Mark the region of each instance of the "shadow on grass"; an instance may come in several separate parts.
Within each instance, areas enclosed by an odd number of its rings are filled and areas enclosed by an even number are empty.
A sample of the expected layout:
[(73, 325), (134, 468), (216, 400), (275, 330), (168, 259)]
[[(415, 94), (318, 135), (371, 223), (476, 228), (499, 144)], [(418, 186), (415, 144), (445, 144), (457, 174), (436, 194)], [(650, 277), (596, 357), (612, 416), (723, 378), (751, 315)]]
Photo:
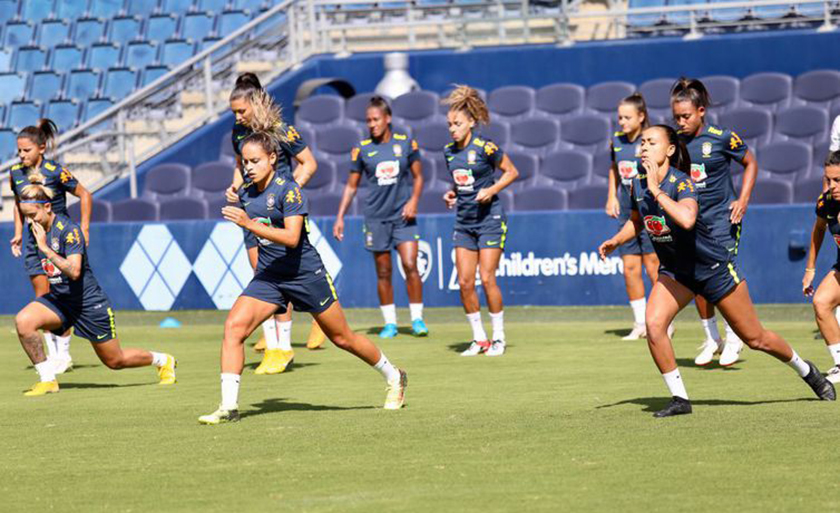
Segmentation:
[(708, 371), (717, 370), (715, 371), (730, 372), (743, 370), (738, 366), (741, 364), (745, 361), (740, 360), (731, 366), (727, 367), (722, 367), (715, 361), (705, 366), (699, 366), (695, 364), (693, 358), (677, 358), (676, 360), (678, 367), (691, 368)]
[[(776, 400), (746, 401), (719, 399), (691, 400), (692, 406), (752, 406), (770, 404), (805, 402), (819, 401), (819, 398), (807, 398)], [(624, 400), (614, 403), (597, 406), (596, 409), (601, 409), (608, 408), (630, 404), (645, 406), (641, 411), (650, 412), (655, 412), (665, 408), (671, 399), (667, 397), (647, 397)]]
[(156, 386), (158, 383), (140, 383), (126, 384), (104, 383), (70, 383), (60, 382), (60, 389), (97, 389), (120, 388), (125, 388), (147, 386)]
[(328, 345), (331, 345), (331, 342), (329, 340), (325, 340), (323, 344), (317, 348), (313, 349), (309, 349), (306, 342), (292, 343), (292, 347), (298, 349), (306, 349), (309, 351), (319, 351), (327, 349)]
[(618, 337), (623, 337), (629, 335), (631, 331), (631, 329), (609, 329), (611, 330), (606, 330), (605, 329), (604, 334), (610, 335), (614, 335)]
[(255, 408), (241, 413), (242, 418), (271, 413), (275, 413), (289, 411), (339, 411), (362, 410), (375, 409), (375, 406), (366, 406), (346, 407), (322, 405), (315, 405), (307, 403), (303, 403), (289, 402), (281, 398), (272, 398), (251, 406)]
[[(73, 371), (81, 369), (95, 368), (104, 366), (100, 364), (76, 364), (74, 363), (71, 371), (67, 371), (72, 373)], [(35, 368), (32, 364), (26, 367), (27, 370), (34, 370)]]
[[(314, 363), (310, 362), (302, 363), (293, 362), (291, 366), (287, 367), (287, 368), (282, 374), (287, 374), (291, 373), (300, 368), (320, 365), (320, 363)], [(245, 365), (245, 369), (254, 369), (259, 366), (260, 362), (254, 362)]]

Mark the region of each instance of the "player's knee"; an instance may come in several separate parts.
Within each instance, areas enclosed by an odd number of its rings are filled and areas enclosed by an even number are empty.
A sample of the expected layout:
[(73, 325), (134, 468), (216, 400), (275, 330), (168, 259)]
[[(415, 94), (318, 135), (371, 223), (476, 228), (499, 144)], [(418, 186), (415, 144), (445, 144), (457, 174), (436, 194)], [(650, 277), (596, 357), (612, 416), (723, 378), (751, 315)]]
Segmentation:
[(390, 267), (378, 267), (376, 271), (377, 277), (379, 280), (390, 281), (392, 277), (392, 271)]
[(405, 261), (402, 263), (402, 267), (406, 275), (407, 276), (415, 274), (418, 272), (416, 262), (409, 261)]
[(350, 333), (340, 333), (333, 336), (331, 340), (335, 346), (341, 349), (346, 351), (350, 349), (353, 345), (353, 336), (352, 332)]
[(770, 346), (769, 341), (771, 334), (769, 331), (763, 329), (753, 334), (740, 334), (739, 337), (745, 344), (753, 350), (762, 351), (766, 352)]
[(38, 330), (39, 326), (35, 318), (27, 313), (25, 312), (19, 312), (15, 318), (15, 325), (18, 334), (23, 335), (30, 334)]
[(667, 337), (667, 328), (669, 323), (663, 316), (652, 314), (646, 315), (646, 320), (645, 320), (647, 336), (652, 342), (656, 342), (666, 337)]
[(462, 292), (467, 292), (475, 290), (475, 283), (474, 276), (472, 279), (459, 276), (458, 281), (459, 287)]
[(224, 329), (225, 333), (224, 337), (226, 341), (232, 341), (243, 342), (248, 335), (247, 331), (248, 325), (245, 319), (237, 318), (227, 318)]
[(103, 364), (107, 366), (110, 370), (119, 370), (125, 367), (124, 362), (121, 352), (119, 355), (108, 356), (101, 358)]
[(480, 275), (482, 285), (485, 289), (497, 286), (496, 285), (495, 272), (481, 272)]
[(833, 297), (829, 294), (822, 294), (818, 291), (814, 296), (813, 301), (813, 306), (817, 314), (821, 316), (831, 316), (834, 314), (834, 310), (837, 305)]

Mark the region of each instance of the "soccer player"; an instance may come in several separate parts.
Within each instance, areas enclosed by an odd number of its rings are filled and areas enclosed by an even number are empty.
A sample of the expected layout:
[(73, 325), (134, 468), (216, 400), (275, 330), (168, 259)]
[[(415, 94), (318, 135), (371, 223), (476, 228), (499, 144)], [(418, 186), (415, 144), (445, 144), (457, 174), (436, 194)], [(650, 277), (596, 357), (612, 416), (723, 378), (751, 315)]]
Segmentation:
[[(241, 143), (252, 131), (251, 126), (256, 116), (269, 116), (285, 130), (285, 143), (277, 160), (278, 172), (296, 181), (300, 186), (304, 186), (314, 174), (317, 168), (317, 163), (312, 153), (295, 128), (283, 123), (280, 111), (271, 98), (263, 89), (257, 76), (252, 73), (244, 73), (238, 77), (230, 97), (230, 106), (236, 118), (232, 133), (232, 143), (236, 158), (236, 165), (233, 176), (232, 184), (227, 193), (228, 202), (238, 204), (237, 190), (248, 178), (244, 172), (241, 160)], [(267, 319), (263, 324), (263, 336), (255, 347), (257, 351), (265, 350), (262, 362), (255, 371), (256, 374), (276, 374), (284, 372), (293, 361), (294, 353), (291, 344), (292, 315), (290, 307), (283, 314)], [(257, 257), (257, 242), (252, 233), (245, 231), (245, 243), (252, 268), (256, 269)], [(323, 342), (323, 335), (314, 323), (313, 328), (308, 345), (312, 348), (319, 347)], [(293, 160), (298, 163), (293, 173), (292, 166)]]
[(299, 310), (311, 313), (328, 338), (336, 345), (360, 358), (381, 373), (387, 384), (386, 409), (400, 409), (403, 405), (407, 380), (406, 373), (392, 365), (381, 351), (364, 336), (354, 332), (347, 323), (331, 279), (317, 252), (308, 239), (307, 201), (296, 181), (276, 170), (276, 161), (287, 141), (287, 133), (272, 123), (263, 127), (255, 127), (255, 132), (243, 139), (242, 162), (250, 180), (239, 189), (241, 207), (226, 206), (223, 210), (224, 217), (254, 234), (259, 243), (258, 265), (255, 276), (234, 304), (226, 320), (221, 355), (221, 404), (217, 410), (198, 419), (201, 424), (216, 424), (239, 420), (238, 405), (239, 385), (244, 362), (244, 341), (265, 320), (294, 302)]
[(156, 365), (161, 385), (170, 385), (176, 382), (174, 357), (168, 354), (137, 349), (121, 348), (117, 338), (114, 314), (108, 298), (100, 287), (91, 270), (86, 251), (86, 241), (84, 231), (66, 216), (53, 210), (53, 189), (36, 182), (18, 189), (19, 209), (29, 227), (36, 245), (36, 256), (50, 285), (48, 293), (37, 298), (18, 313), (15, 320), (17, 333), (24, 350), (34, 365), (40, 380), (24, 395), (39, 396), (60, 391), (54, 367), (45, 357), (40, 330), (61, 334), (74, 327), (76, 335), (89, 340), (100, 360), (108, 367), (115, 370), (132, 367)]
[[(641, 94), (636, 93), (622, 100), (618, 107), (618, 120), (621, 131), (615, 132), (610, 144), (612, 163), (609, 175), (608, 197), (606, 207), (606, 215), (618, 219), (619, 226), (623, 226), (630, 217), (630, 191), (633, 178), (637, 175), (640, 164), (640, 151), (639, 138), (643, 129), (650, 125), (645, 100)], [(643, 232), (618, 248), (618, 252), (623, 262), (625, 285), (634, 320), (633, 330), (621, 340), (636, 340), (645, 338), (645, 311), (646, 303), (642, 269), (646, 271), (651, 283), (655, 283), (658, 275), (659, 262), (647, 233)]]
[[(53, 212), (67, 217), (66, 194), (69, 193), (79, 197), (81, 205), (81, 229), (86, 242), (89, 241), (89, 229), (92, 206), (92, 195), (68, 170), (56, 162), (46, 158), (46, 154), (54, 150), (57, 128), (53, 121), (41, 118), (36, 126), (29, 126), (20, 131), (17, 138), (18, 154), (21, 162), (12, 167), (10, 174), (10, 185), (16, 201), (16, 207), (14, 211), (14, 238), (10, 241), (13, 255), (20, 258), (23, 236), (24, 219), (19, 202), (21, 189), (29, 184), (39, 183), (52, 191), (51, 204)], [(61, 374), (72, 369), (72, 358), (70, 354), (70, 331), (61, 334), (44, 333), (47, 349), (48, 361), (53, 365), (56, 374)], [(25, 268), (30, 278), (36, 297), (45, 296), (49, 291), (49, 282), (43, 271), (32, 232), (28, 230), (24, 256)]]
[(675, 130), (662, 124), (644, 130), (641, 141), (642, 171), (632, 180), (632, 217), (619, 232), (598, 248), (602, 259), (644, 229), (648, 231), (661, 263), (658, 280), (652, 290), (646, 315), (646, 330), (650, 352), (672, 396), (670, 403), (662, 410), (655, 413), (655, 418), (692, 413), (692, 408), (676, 362), (667, 328), (681, 309), (688, 305), (696, 295), (702, 295), (718, 308), (737, 335), (751, 348), (765, 352), (792, 367), (822, 400), (835, 400), (835, 387), (824, 378), (815, 365), (802, 359), (779, 335), (765, 329), (759, 321), (750, 298), (747, 285), (737, 266), (734, 256), (716, 236), (699, 212), (698, 197), (694, 183), (689, 177), (691, 162), (688, 152)]
[[(696, 79), (681, 78), (675, 83), (671, 93), (672, 112), (680, 134), (688, 150), (691, 160), (691, 179), (695, 182), (700, 208), (700, 216), (712, 232), (713, 236), (722, 242), (728, 251), (737, 256), (743, 217), (747, 209), (758, 171), (757, 160), (737, 134), (729, 129), (705, 124), (705, 114), (710, 104), (710, 97), (703, 83)], [(744, 344), (725, 321), (726, 334), (725, 343), (721, 341), (716, 322), (714, 307), (701, 294), (695, 300), (706, 335), (701, 351), (695, 359), (695, 365), (704, 366), (711, 362), (715, 354), (720, 353), (719, 365), (726, 367), (736, 363)], [(733, 159), (745, 167), (740, 195), (736, 195), (730, 168)]]
[[(829, 153), (825, 163), (824, 172), (828, 190), (819, 196), (816, 207), (816, 219), (812, 232), (811, 243), (802, 284), (805, 296), (813, 296), (813, 305), (817, 324), (835, 365), (828, 371), (827, 379), (833, 383), (840, 383), (840, 326), (835, 315), (835, 310), (840, 304), (840, 224), (837, 219), (840, 214), (840, 150)], [(815, 291), (813, 285), (816, 262), (827, 227), (838, 246), (837, 260), (831, 270), (825, 277)]]
[[(502, 356), (506, 347), (504, 328), (502, 295), (496, 281), (495, 275), (505, 244), (507, 232), (506, 216), (498, 194), (518, 177), (519, 173), (507, 155), (494, 142), (474, 135), (478, 125), (487, 125), (490, 120), (487, 107), (476, 90), (464, 85), (456, 87), (445, 101), (449, 108), (447, 120), (453, 142), (446, 145), (444, 152), (446, 163), (454, 182), (454, 190), (447, 191), (444, 197), (447, 207), (456, 209), (456, 218), (453, 236), (461, 300), (473, 333), (473, 343), (460, 355), (474, 356), (484, 353), (488, 356)], [(479, 299), (475, 289), (475, 279), (477, 266), (485, 293), (493, 331), (492, 344), (488, 339), (481, 320)], [(494, 180), (495, 169), (503, 171), (499, 181)]]
[(371, 135), (352, 149), (352, 165), (339, 208), (333, 232), (336, 239), (342, 241), (344, 237), (344, 216), (354, 197), (362, 178), (367, 182), (368, 192), (366, 197), (364, 226), (365, 248), (373, 254), (377, 277), (377, 289), (385, 326), (379, 334), (380, 338), (394, 338), (398, 333), (392, 281), (392, 249), (397, 249), (405, 275), (413, 335), (421, 337), (428, 336), (428, 331), (423, 318), (422, 281), (417, 266), (419, 234), (416, 221), (417, 207), (424, 184), (417, 143), (404, 134), (391, 132), (391, 109), (383, 98), (376, 96), (371, 99), (366, 111), (366, 120)]

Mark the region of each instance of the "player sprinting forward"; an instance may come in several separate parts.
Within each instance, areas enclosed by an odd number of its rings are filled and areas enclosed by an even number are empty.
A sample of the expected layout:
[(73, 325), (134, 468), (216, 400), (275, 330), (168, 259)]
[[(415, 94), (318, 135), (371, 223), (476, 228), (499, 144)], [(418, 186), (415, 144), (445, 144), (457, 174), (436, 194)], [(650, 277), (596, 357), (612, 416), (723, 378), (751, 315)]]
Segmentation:
[(652, 290), (646, 315), (646, 329), (650, 352), (672, 396), (671, 402), (654, 416), (661, 417), (691, 413), (692, 407), (678, 368), (667, 328), (681, 309), (688, 305), (695, 295), (701, 294), (719, 309), (734, 331), (751, 348), (765, 352), (790, 366), (801, 376), (821, 400), (835, 400), (835, 387), (824, 378), (815, 365), (802, 359), (779, 335), (765, 329), (759, 321), (749, 295), (747, 285), (732, 255), (699, 214), (698, 197), (694, 183), (688, 176), (691, 161), (686, 149), (674, 129), (663, 125), (658, 125), (645, 130), (642, 135), (642, 170), (633, 181), (632, 192), (633, 212), (631, 218), (618, 233), (598, 248), (602, 259), (645, 228), (650, 235), (661, 264), (658, 280)]
[[(691, 179), (695, 182), (700, 208), (699, 214), (711, 231), (713, 236), (720, 241), (733, 256), (737, 256), (743, 217), (746, 212), (758, 171), (757, 160), (737, 134), (729, 129), (706, 124), (705, 115), (710, 103), (710, 96), (700, 80), (681, 78), (673, 87), (671, 97), (673, 115), (691, 159)], [(744, 344), (725, 321), (726, 341), (721, 341), (716, 322), (714, 307), (701, 294), (695, 300), (706, 335), (701, 351), (695, 359), (695, 365), (704, 366), (711, 362), (715, 354), (720, 353), (719, 364), (725, 367), (736, 363)], [(730, 168), (733, 159), (745, 167), (740, 195), (736, 195)]]
[(392, 365), (381, 351), (365, 337), (352, 331), (346, 320), (331, 279), (315, 249), (307, 238), (307, 201), (297, 183), (275, 171), (275, 165), (285, 133), (271, 125), (246, 137), (243, 143), (243, 165), (250, 179), (239, 191), (241, 208), (228, 206), (223, 209), (224, 217), (254, 234), (259, 243), (259, 260), (255, 276), (234, 304), (226, 321), (221, 357), (221, 405), (213, 413), (199, 417), (199, 423), (216, 424), (239, 420), (238, 401), (240, 379), (244, 362), (244, 341), (259, 325), (278, 311), (284, 311), (290, 302), (294, 302), (299, 310), (311, 313), (329, 339), (336, 345), (360, 358), (381, 373), (387, 385), (386, 409), (398, 409), (403, 406), (407, 380), (406, 373)]
[(370, 135), (353, 148), (351, 156), (352, 165), (339, 208), (333, 231), (336, 240), (342, 241), (344, 237), (344, 216), (352, 201), (362, 180), (366, 181), (368, 192), (366, 197), (364, 226), (365, 248), (373, 254), (377, 276), (377, 289), (385, 326), (379, 334), (380, 338), (394, 338), (398, 333), (392, 281), (392, 248), (397, 250), (404, 270), (413, 334), (420, 337), (429, 335), (423, 317), (422, 281), (416, 264), (420, 237), (416, 221), (417, 207), (424, 183), (417, 143), (404, 134), (391, 132), (391, 110), (384, 98), (372, 97), (366, 111), (366, 119)]
[[(502, 295), (496, 281), (495, 275), (505, 244), (507, 233), (506, 216), (498, 194), (518, 177), (518, 172), (508, 156), (492, 141), (476, 136), (474, 131), (479, 124), (488, 124), (490, 120), (487, 107), (476, 90), (467, 86), (458, 86), (444, 102), (450, 107), (446, 118), (453, 141), (443, 149), (447, 167), (454, 181), (454, 189), (443, 195), (448, 207), (456, 209), (456, 220), (453, 235), (461, 300), (473, 333), (473, 340), (469, 348), (462, 352), (461, 356), (475, 356), (484, 352), (487, 356), (502, 356), (506, 347), (504, 328)], [(485, 293), (493, 331), (492, 343), (488, 339), (481, 320), (479, 299), (475, 289), (475, 279), (477, 266)], [(498, 182), (493, 178), (497, 168), (503, 172)]]
[[(640, 155), (640, 137), (643, 129), (649, 126), (648, 114), (644, 98), (641, 94), (636, 93), (622, 100), (618, 107), (618, 123), (622, 130), (614, 133), (610, 146), (612, 162), (609, 178), (608, 198), (606, 208), (607, 215), (617, 219), (620, 227), (624, 225), (630, 217), (631, 211), (630, 192), (633, 178), (637, 175), (641, 164)], [(634, 320), (633, 330), (621, 340), (636, 340), (645, 338), (645, 310), (646, 306), (645, 289), (642, 272), (644, 268), (651, 282), (655, 284), (658, 274), (659, 262), (647, 232), (642, 232), (637, 236), (619, 247), (618, 252), (623, 262), (625, 285)]]
[[(10, 185), (16, 201), (16, 207), (14, 213), (14, 237), (11, 241), (12, 252), (15, 257), (20, 257), (23, 237), (24, 217), (20, 209), (20, 193), (23, 187), (33, 183), (39, 183), (50, 189), (53, 193), (51, 201), (52, 212), (68, 217), (66, 205), (68, 192), (80, 198), (81, 208), (81, 229), (87, 244), (89, 240), (89, 229), (92, 206), (92, 197), (89, 191), (65, 168), (56, 162), (46, 158), (46, 154), (54, 149), (57, 132), (57, 126), (50, 119), (41, 119), (36, 126), (27, 126), (17, 136), (18, 156), (21, 162), (12, 167), (10, 174)], [(25, 266), (37, 298), (46, 295), (50, 288), (39, 258), (33, 233), (29, 229), (23, 254)], [(56, 374), (61, 374), (72, 369), (72, 358), (70, 354), (70, 332), (56, 334), (46, 331), (44, 334), (49, 362), (54, 365)]]
[(37, 257), (49, 283), (49, 292), (30, 303), (17, 314), (15, 321), (20, 342), (39, 375), (39, 381), (24, 395), (39, 396), (59, 391), (55, 368), (45, 357), (40, 330), (61, 334), (73, 327), (76, 335), (89, 340), (100, 360), (108, 367), (115, 370), (132, 367), (157, 366), (160, 385), (174, 385), (176, 361), (171, 355), (138, 349), (121, 348), (117, 338), (114, 314), (108, 298), (100, 287), (91, 270), (86, 252), (85, 234), (79, 226), (64, 215), (55, 213), (52, 208), (52, 190), (42, 185), (30, 184), (19, 190), (19, 208), (29, 226), (36, 243)]
[[(837, 219), (840, 214), (840, 150), (829, 154), (825, 162), (825, 181), (829, 189), (820, 195), (816, 207), (816, 220), (812, 231), (811, 242), (802, 284), (805, 296), (813, 296), (813, 305), (817, 324), (822, 335), (826, 342), (828, 351), (835, 365), (828, 371), (827, 379), (833, 383), (840, 383), (840, 326), (835, 315), (835, 310), (840, 304), (840, 224)], [(834, 265), (815, 291), (813, 286), (816, 262), (824, 237), (827, 228), (838, 246), (837, 259)]]
[[(241, 160), (241, 145), (247, 136), (253, 132), (251, 126), (255, 123), (267, 123), (266, 119), (254, 121), (257, 116), (272, 116), (272, 121), (279, 124), (285, 132), (285, 143), (277, 160), (277, 169), (280, 174), (296, 181), (303, 187), (317, 170), (317, 163), (313, 154), (294, 127), (285, 125), (270, 96), (263, 89), (258, 78), (252, 73), (244, 73), (238, 77), (234, 88), (230, 96), (230, 106), (237, 119), (232, 131), (232, 145), (237, 158), (231, 187), (227, 193), (228, 201), (233, 204), (238, 203), (237, 191), (241, 185), (249, 180), (244, 172)], [(276, 374), (284, 372), (295, 358), (291, 343), (292, 319), (292, 307), (283, 313), (266, 320), (263, 324), (263, 336), (255, 347), (257, 351), (265, 350), (261, 364), (255, 370), (256, 374)], [(252, 233), (245, 231), (245, 244), (251, 266), (256, 270), (257, 258), (257, 242)], [(317, 327), (313, 332), (320, 337), (320, 343), (323, 343), (323, 335)], [(293, 160), (299, 163), (292, 172)], [(314, 339), (311, 334), (310, 343)]]

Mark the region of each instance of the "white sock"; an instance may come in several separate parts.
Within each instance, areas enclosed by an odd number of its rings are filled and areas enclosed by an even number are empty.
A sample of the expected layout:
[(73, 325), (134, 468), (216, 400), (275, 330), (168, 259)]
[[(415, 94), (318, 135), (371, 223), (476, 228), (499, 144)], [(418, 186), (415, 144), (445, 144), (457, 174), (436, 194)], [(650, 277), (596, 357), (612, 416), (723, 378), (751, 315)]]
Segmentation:
[(39, 374), (39, 378), (41, 382), (50, 382), (56, 380), (54, 371), (55, 367), (54, 363), (49, 361), (50, 360), (46, 360), (40, 363), (35, 364), (35, 371)]
[(724, 320), (725, 333), (726, 335), (725, 341), (730, 342), (728, 341), (735, 342), (740, 342), (740, 339), (725, 319)]
[(835, 309), (834, 314), (835, 312), (835, 317), (837, 320), (839, 324), (840, 322), (840, 307), (836, 308)]
[(707, 341), (708, 339), (717, 340), (715, 341), (721, 340), (716, 321), (716, 317), (712, 316), (711, 318), (707, 319), (701, 319), (701, 323), (704, 329), (706, 335)]
[(412, 321), (424, 318), (423, 317), (423, 303), (409, 303), (409, 307), (411, 319)]
[(279, 348), (277, 329), (277, 324), (273, 315), (268, 320), (264, 321), (262, 325), (266, 342), (266, 350), (275, 350)]
[(47, 331), (44, 331), (43, 334), (46, 350), (46, 356), (48, 360), (57, 357), (57, 351), (55, 343), (55, 336), (51, 333)]
[(165, 365), (167, 361), (167, 357), (166, 354), (152, 351), (150, 351), (153, 359), (152, 365), (159, 368)]
[(397, 324), (396, 309), (394, 304), (387, 305), (381, 305), (380, 307), (384, 320), (385, 324)]
[(632, 300), (629, 303), (633, 312), (634, 320), (635, 325), (645, 325), (646, 298), (640, 298), (642, 299)]
[(679, 397), (688, 400), (687, 392), (683, 381), (681, 377), (679, 369), (676, 369), (668, 373), (662, 374), (662, 376), (672, 396)]
[(221, 373), (221, 390), (222, 394), (221, 409), (228, 410), (238, 409), (238, 398), (240, 382), (240, 375), (232, 373)]
[(493, 341), (505, 341), (504, 322), (504, 311), (497, 312), (499, 313), (494, 313), (490, 312), (489, 315), (490, 316), (493, 334)]
[(810, 368), (808, 364), (803, 360), (799, 356), (794, 350), (792, 360), (785, 362), (803, 378), (809, 374)]
[(287, 351), (292, 351), (291, 343), (292, 321), (287, 321), (285, 322), (277, 322), (277, 334), (278, 346), (280, 350)]
[(381, 352), (381, 356), (378, 362), (374, 367), (384, 378), (386, 382), (390, 383), (396, 380), (400, 380), (400, 372), (396, 367), (392, 365), (385, 355)]
[(840, 366), (840, 343), (835, 343), (827, 346), (828, 351), (833, 359), (835, 366)]
[(57, 336), (53, 335), (58, 353), (58, 355), (68, 359), (70, 358), (70, 344), (71, 336)]
[(481, 315), (480, 311), (473, 313), (467, 313), (466, 316), (471, 326), (473, 333), (473, 340), (480, 342), (487, 341), (488, 339), (481, 320)]

